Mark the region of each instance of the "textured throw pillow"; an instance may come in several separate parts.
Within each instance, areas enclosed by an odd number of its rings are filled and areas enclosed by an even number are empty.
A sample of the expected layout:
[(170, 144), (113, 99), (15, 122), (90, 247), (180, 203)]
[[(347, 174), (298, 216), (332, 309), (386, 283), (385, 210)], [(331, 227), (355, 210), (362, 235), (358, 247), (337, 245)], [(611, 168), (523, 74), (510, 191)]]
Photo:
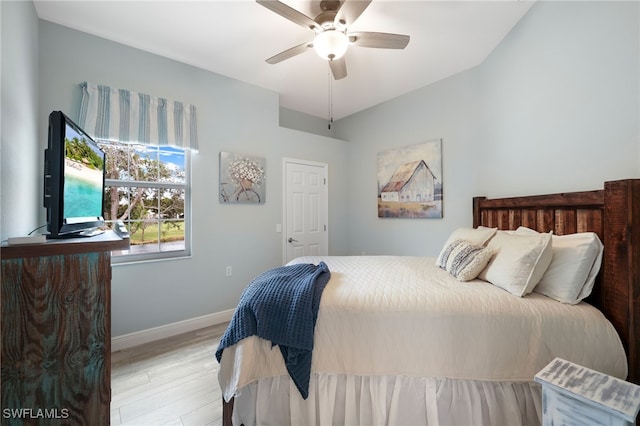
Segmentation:
[(463, 240), (475, 245), (483, 246), (494, 236), (497, 231), (497, 228), (489, 228), (483, 227), (475, 228), (469, 228), (461, 227), (463, 228), (458, 228), (451, 233), (444, 245), (436, 261), (436, 265), (440, 266), (444, 269), (446, 269), (446, 262), (442, 258), (445, 252), (454, 241), (459, 240)]
[(437, 266), (444, 269), (460, 281), (468, 281), (476, 278), (480, 272), (484, 269), (490, 260), (492, 255), (491, 250), (483, 246), (478, 245), (474, 245), (464, 240), (455, 240), (444, 248), (440, 257), (439, 256)]
[[(552, 259), (548, 269), (544, 274), (539, 284), (535, 287), (534, 291), (545, 295), (563, 303), (576, 304), (591, 294), (597, 275), (600, 269), (604, 247), (597, 234), (590, 232), (585, 232), (560, 236), (552, 235)], [(535, 233), (537, 232), (528, 228), (519, 227), (517, 233)]]
[(479, 278), (489, 282), (517, 296), (522, 297), (530, 293), (539, 282), (549, 266), (552, 256), (551, 233), (544, 234), (528, 235), (498, 231), (494, 237), (489, 241), (488, 246), (495, 254), (485, 269), (480, 273)]

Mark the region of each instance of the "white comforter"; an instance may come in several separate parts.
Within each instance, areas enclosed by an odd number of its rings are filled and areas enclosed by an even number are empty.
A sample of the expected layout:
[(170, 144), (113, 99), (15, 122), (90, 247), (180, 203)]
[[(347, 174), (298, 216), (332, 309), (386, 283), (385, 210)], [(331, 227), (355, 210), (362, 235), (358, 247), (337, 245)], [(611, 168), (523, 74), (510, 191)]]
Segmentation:
[[(395, 256), (355, 256), (351, 257), (304, 257), (296, 259), (290, 263), (317, 263), (324, 260), (331, 271), (331, 280), (323, 292), (315, 333), (312, 372), (364, 376), (397, 376), (447, 378), (489, 381), (533, 381), (534, 374), (557, 357), (624, 379), (627, 373), (625, 352), (614, 328), (597, 309), (585, 303), (574, 306), (566, 305), (536, 293), (521, 299), (484, 281), (459, 282), (443, 270), (436, 267), (434, 258)], [(287, 374), (280, 351), (261, 339), (252, 336), (223, 352), (219, 378), (225, 399), (229, 400), (242, 387), (257, 380)]]

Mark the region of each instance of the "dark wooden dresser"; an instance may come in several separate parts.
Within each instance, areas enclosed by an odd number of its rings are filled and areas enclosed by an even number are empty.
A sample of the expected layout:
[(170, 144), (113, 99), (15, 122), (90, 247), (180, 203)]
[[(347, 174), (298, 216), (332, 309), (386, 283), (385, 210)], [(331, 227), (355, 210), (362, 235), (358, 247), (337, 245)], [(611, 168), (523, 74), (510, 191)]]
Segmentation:
[(0, 416), (2, 425), (109, 425), (110, 421), (111, 281), (111, 251), (129, 248), (129, 241), (109, 231), (96, 237), (61, 240), (52, 240), (37, 245), (2, 246), (0, 254), (2, 267), (1, 284), (1, 390)]

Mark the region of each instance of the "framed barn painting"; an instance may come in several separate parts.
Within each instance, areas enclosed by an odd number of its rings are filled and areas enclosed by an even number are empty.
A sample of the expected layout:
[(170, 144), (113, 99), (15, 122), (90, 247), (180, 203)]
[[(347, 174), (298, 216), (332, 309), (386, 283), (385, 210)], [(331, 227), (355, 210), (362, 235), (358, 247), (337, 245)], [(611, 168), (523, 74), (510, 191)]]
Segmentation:
[(220, 152), (220, 176), (219, 199), (220, 203), (263, 204), (265, 201), (265, 195), (266, 177), (265, 173), (266, 159), (264, 158), (229, 152)]
[(442, 139), (382, 151), (378, 153), (378, 170), (377, 174), (378, 188), (378, 217), (385, 218), (442, 218)]

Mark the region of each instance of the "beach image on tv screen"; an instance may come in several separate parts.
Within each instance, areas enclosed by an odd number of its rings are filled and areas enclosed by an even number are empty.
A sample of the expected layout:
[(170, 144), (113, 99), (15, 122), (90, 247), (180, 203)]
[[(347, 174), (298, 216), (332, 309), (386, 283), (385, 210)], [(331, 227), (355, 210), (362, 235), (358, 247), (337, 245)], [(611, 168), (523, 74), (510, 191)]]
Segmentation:
[(103, 185), (104, 153), (88, 142), (85, 136), (77, 133), (74, 129), (67, 125), (65, 136), (64, 194), (64, 209), (63, 214), (64, 218), (79, 217), (95, 217), (102, 216)]

